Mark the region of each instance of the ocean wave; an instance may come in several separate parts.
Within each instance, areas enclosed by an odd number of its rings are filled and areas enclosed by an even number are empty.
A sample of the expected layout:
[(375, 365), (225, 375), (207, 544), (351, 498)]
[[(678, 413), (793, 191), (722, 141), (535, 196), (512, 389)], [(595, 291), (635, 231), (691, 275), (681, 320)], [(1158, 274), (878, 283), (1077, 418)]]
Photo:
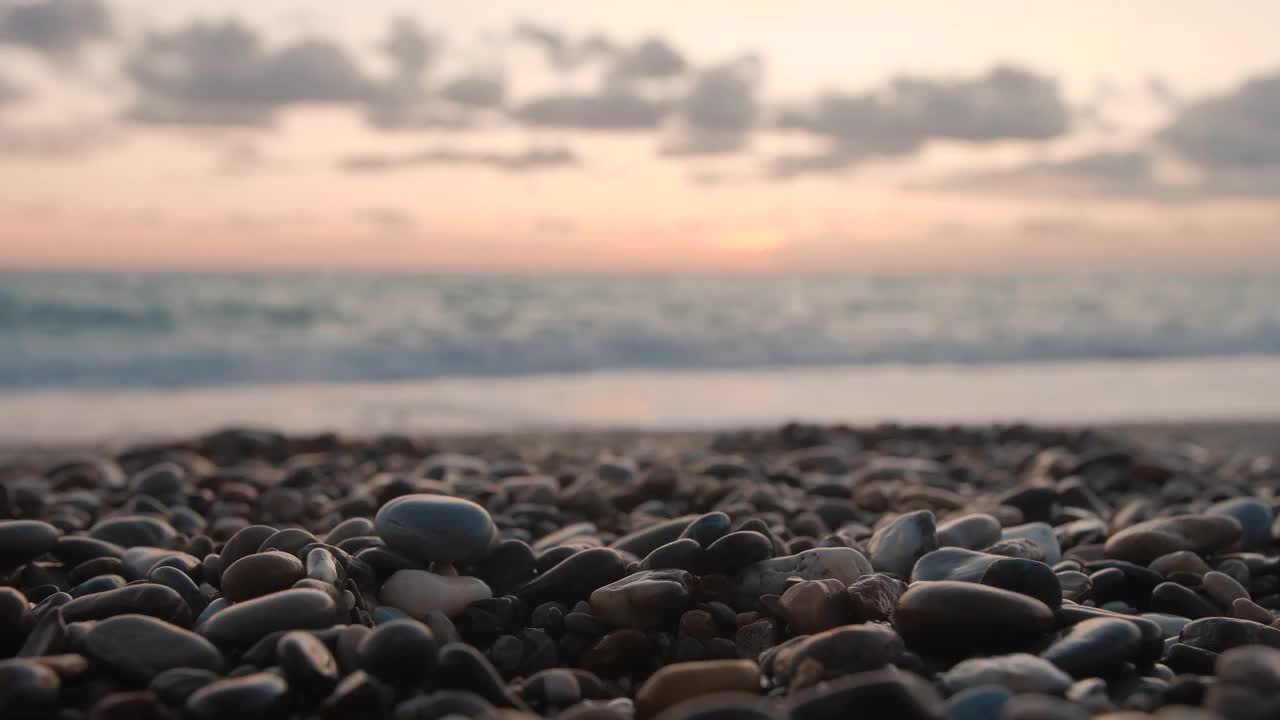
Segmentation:
[(883, 364), (973, 364), (1280, 354), (1280, 276), (1261, 273), (1232, 275), (1131, 275), (880, 277), (433, 277), (385, 275), (0, 275), (0, 387), (131, 387), (339, 381), (386, 381), (451, 376), (518, 375), (624, 369), (721, 369)]

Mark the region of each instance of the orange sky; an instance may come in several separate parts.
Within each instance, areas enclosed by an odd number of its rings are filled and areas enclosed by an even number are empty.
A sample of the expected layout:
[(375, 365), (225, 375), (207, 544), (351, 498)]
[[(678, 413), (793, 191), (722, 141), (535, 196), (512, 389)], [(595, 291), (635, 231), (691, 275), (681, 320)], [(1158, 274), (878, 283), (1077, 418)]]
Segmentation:
[[(761, 170), (770, 158), (820, 148), (816, 139), (775, 132), (759, 120), (744, 151), (707, 157), (667, 158), (657, 151), (675, 131), (629, 132), (520, 127), (500, 121), (469, 130), (379, 131), (351, 109), (283, 108), (275, 127), (226, 129), (137, 125), (119, 119), (136, 94), (121, 75), (120, 58), (153, 28), (173, 28), (198, 17), (226, 17), (223, 5), (203, 2), (161, 9), (138, 2), (110, 2), (115, 33), (74, 60), (42, 59), (27, 48), (0, 45), (0, 61), (25, 96), (0, 110), (0, 267), (93, 269), (230, 268), (241, 269), (340, 268), (487, 271), (761, 271), (812, 270), (899, 271), (1280, 265), (1280, 205), (1270, 193), (1204, 194), (1170, 202), (1139, 191), (1021, 193), (1016, 182), (998, 191), (958, 188), (947, 180), (970, 173), (1062, 161), (1100, 150), (1140, 148), (1198, 98), (1231, 92), (1242, 80), (1280, 67), (1280, 53), (1261, 28), (1280, 26), (1280, 5), (1248, 2), (1230, 14), (1201, 3), (1087, 3), (1054, 17), (1001, 3), (889, 3), (864, 5), (862, 15), (825, 3), (710, 3), (693, 15), (685, 3), (646, 3), (646, 12), (569, 2), (555, 7), (511, 1), (421, 14), (421, 22), (450, 38), (444, 67), (498, 66), (511, 73), (512, 92), (533, 96), (558, 83), (532, 50), (513, 48), (502, 33), (518, 19), (536, 17), (574, 34), (597, 28), (624, 42), (659, 32), (684, 52), (695, 69), (755, 50), (766, 69), (758, 97), (763, 118), (785, 103), (833, 86), (853, 92), (872, 91), (903, 70), (944, 79), (983, 73), (999, 61), (1019, 62), (1057, 79), (1074, 116), (1069, 131), (1046, 141), (973, 142), (929, 139), (919, 150), (858, 163), (837, 172), (778, 179)], [(333, 38), (369, 68), (377, 67), (377, 37), (398, 7), (382, 2), (320, 10), (310, 3), (270, 0), (243, 12), (273, 47), (306, 36)], [(523, 172), (472, 165), (427, 165), (388, 172), (354, 173), (340, 168), (341, 159), (363, 153), (405, 153), (430, 148), (513, 155), (534, 147), (569, 147), (580, 163)], [(1158, 71), (1183, 99), (1163, 105), (1151, 97), (1149, 77)], [(32, 148), (32, 134), (86, 141), (74, 152)], [(1192, 57), (1183, 45), (1193, 38), (1203, 46)]]

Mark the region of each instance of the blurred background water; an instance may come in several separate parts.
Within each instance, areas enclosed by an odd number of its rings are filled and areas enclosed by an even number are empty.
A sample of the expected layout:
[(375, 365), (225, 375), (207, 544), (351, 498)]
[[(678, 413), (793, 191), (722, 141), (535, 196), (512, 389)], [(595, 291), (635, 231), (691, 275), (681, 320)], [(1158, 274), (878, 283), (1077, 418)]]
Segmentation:
[(687, 275), (437, 276), (381, 274), (14, 274), (0, 275), (0, 388), (128, 388), (412, 380), (472, 376), (516, 376), (620, 370), (712, 370), (801, 368), (818, 366), (1019, 364), (1074, 361), (1280, 355), (1280, 273), (879, 276)]

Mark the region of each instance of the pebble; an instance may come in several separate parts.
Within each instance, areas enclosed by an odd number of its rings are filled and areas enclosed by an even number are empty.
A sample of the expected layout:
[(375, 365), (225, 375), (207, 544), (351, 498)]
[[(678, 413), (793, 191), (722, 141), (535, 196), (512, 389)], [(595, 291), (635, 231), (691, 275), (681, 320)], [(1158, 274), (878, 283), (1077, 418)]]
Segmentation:
[(570, 603), (585, 599), (597, 588), (623, 578), (626, 574), (626, 563), (616, 550), (605, 548), (588, 548), (574, 553), (548, 570), (535, 577), (517, 590), (516, 595), (534, 605), (549, 601)]
[(1028, 693), (1041, 693), (1061, 695), (1072, 685), (1072, 678), (1052, 662), (1027, 653), (1017, 653), (1009, 655), (967, 659), (955, 665), (941, 676), (942, 686), (951, 694), (984, 686), (998, 685), (1015, 694)]
[(939, 548), (955, 547), (972, 550), (979, 550), (989, 546), (1001, 539), (1002, 529), (1000, 522), (994, 517), (985, 513), (974, 513), (954, 518), (942, 523), (937, 527), (936, 535)]
[(760, 561), (743, 569), (736, 578), (736, 589), (739, 597), (754, 599), (766, 594), (779, 594), (785, 591), (789, 578), (798, 578), (804, 580), (834, 578), (846, 584), (850, 584), (874, 571), (869, 562), (858, 550), (850, 548), (815, 548), (797, 554)]
[(289, 589), (228, 606), (210, 617), (197, 628), (198, 632), (219, 647), (232, 647), (245, 646), (270, 633), (278, 631), (330, 627), (336, 618), (336, 604), (330, 595), (314, 589)]
[(935, 720), (943, 715), (945, 705), (941, 697), (931, 684), (914, 674), (892, 670), (882, 670), (857, 674), (798, 693), (789, 700), (787, 717), (791, 720), (843, 720), (849, 717), (850, 708), (857, 708), (858, 713), (867, 717), (890, 718), (897, 720)]
[(427, 626), (416, 620), (407, 618), (390, 621), (381, 625), (362, 639), (357, 649), (358, 661), (361, 668), (372, 675), (394, 686), (405, 687), (419, 686), (425, 682), (435, 667), (439, 646), (434, 635)]
[(692, 576), (684, 570), (650, 570), (639, 572), (599, 588), (590, 595), (589, 601), (594, 615), (604, 621), (618, 627), (632, 627), (644, 629), (663, 626), (671, 619), (679, 616), (689, 605), (692, 593)]
[(0, 520), (0, 571), (16, 568), (52, 551), (56, 546), (61, 534), (59, 530), (51, 524), (36, 520)]
[(200, 669), (219, 673), (223, 667), (223, 656), (212, 643), (199, 635), (161, 620), (144, 615), (124, 614), (96, 622), (85, 637), (84, 646), (87, 655), (121, 673), (141, 682), (149, 682), (157, 675), (164, 671), (177, 668)]
[(1028, 540), (1035, 544), (1041, 553), (1043, 562), (1049, 565), (1054, 565), (1061, 561), (1061, 550), (1057, 534), (1052, 526), (1045, 522), (1032, 522), (1003, 529), (1001, 540)]
[(489, 512), (476, 503), (460, 498), (429, 494), (413, 494), (400, 497), (382, 506), (375, 517), (374, 524), (378, 535), (391, 549), (422, 562), (470, 562), (482, 559), (487, 555), (497, 536), (497, 529)]
[(665, 666), (649, 677), (635, 694), (636, 719), (643, 720), (654, 717), (669, 707), (705, 695), (720, 693), (759, 693), (761, 688), (761, 678), (760, 669), (756, 662), (749, 660), (712, 660), (706, 661), (678, 663)]
[(293, 555), (276, 550), (247, 555), (235, 561), (222, 572), (221, 589), (225, 598), (233, 604), (289, 588), (296, 582), (306, 576), (306, 569), (301, 561)]
[(466, 576), (445, 576), (422, 570), (406, 569), (394, 572), (382, 586), (379, 598), (385, 604), (403, 611), (413, 618), (425, 621), (432, 612), (439, 611), (450, 617), (457, 616), (472, 603), (491, 598), (493, 593), (486, 584), (477, 578)]
[(310, 694), (327, 694), (341, 680), (337, 661), (330, 649), (315, 635), (306, 631), (296, 630), (287, 632), (281, 635), (275, 646), (275, 660), (285, 673), (291, 688)]
[(1044, 602), (1010, 591), (972, 583), (949, 581), (913, 583), (899, 600), (895, 613), (895, 622), (908, 647), (924, 654), (955, 656), (978, 650), (993, 653), (1015, 652), (1029, 649), (1040, 643), (1054, 626), (1053, 612)]
[(1106, 618), (1096, 618), (1083, 621), (1071, 627), (1042, 653), (1041, 657), (1075, 678), (1105, 675), (1116, 670), (1137, 656), (1141, 648), (1142, 634), (1138, 628), (1126, 620)]
[(798, 634), (811, 634), (844, 624), (851, 617), (849, 588), (839, 579), (801, 581), (786, 590), (782, 595), (779, 602), (782, 614), (793, 631)]
[(574, 438), (296, 437), (243, 428), (66, 463), (20, 462), (0, 486), (0, 659), (0, 716), (80, 720), (146, 718), (565, 718), (569, 720), (699, 720), (868, 717), (1029, 718), (1134, 717), (1241, 720), (1280, 715), (1280, 557), (1275, 556), (1273, 499), (1280, 491), (1274, 464), (1249, 452), (1168, 442), (1136, 443), (1120, 432), (1034, 428), (828, 427), (795, 423), (779, 429), (650, 439), (583, 433)]
[(1250, 593), (1234, 579), (1230, 576), (1216, 571), (1205, 573), (1202, 579), (1202, 590), (1207, 595), (1223, 610), (1229, 610), (1237, 599), (1250, 600)]
[(875, 570), (905, 578), (909, 577), (916, 562), (920, 557), (938, 547), (934, 515), (930, 511), (922, 510), (899, 515), (874, 533), (868, 544), (868, 559)]
[(1122, 530), (1110, 537), (1105, 544), (1106, 557), (1145, 564), (1163, 555), (1182, 550), (1204, 554), (1229, 547), (1239, 539), (1243, 531), (1239, 522), (1234, 517), (1219, 515), (1186, 515), (1153, 519)]
[(258, 672), (216, 681), (202, 687), (191, 694), (184, 705), (184, 714), (196, 720), (223, 720), (228, 717), (249, 720), (266, 720), (278, 717), (287, 710), (288, 696), (288, 685), (284, 679), (272, 672)]
[(1239, 540), (1241, 548), (1245, 550), (1257, 550), (1263, 548), (1271, 539), (1271, 531), (1274, 520), (1274, 512), (1271, 505), (1257, 498), (1249, 497), (1242, 497), (1223, 501), (1210, 506), (1205, 512), (1210, 515), (1219, 515), (1233, 518), (1241, 524), (1242, 532)]

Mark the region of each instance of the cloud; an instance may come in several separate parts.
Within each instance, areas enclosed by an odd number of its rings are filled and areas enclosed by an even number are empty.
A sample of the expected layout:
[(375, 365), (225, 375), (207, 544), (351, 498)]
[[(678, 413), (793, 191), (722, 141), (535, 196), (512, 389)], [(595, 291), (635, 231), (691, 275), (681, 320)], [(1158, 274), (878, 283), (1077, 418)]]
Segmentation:
[(128, 114), (133, 121), (148, 124), (223, 126), (261, 126), (271, 124), (279, 110), (297, 106), (322, 104), (355, 105), (371, 102), (377, 88), (342, 47), (321, 39), (302, 40), (276, 49), (268, 49), (254, 30), (235, 20), (214, 24), (196, 22), (171, 33), (153, 33), (126, 59), (125, 71), (136, 87), (139, 96)]
[(24, 2), (0, 7), (0, 43), (19, 45), (53, 58), (62, 59), (75, 58), (84, 46), (109, 37), (112, 32), (112, 18), (107, 6), (99, 0), (45, 0), (41, 2)]
[(933, 139), (983, 144), (1003, 140), (1043, 141), (1064, 135), (1070, 129), (1071, 111), (1061, 95), (1056, 80), (1014, 66), (1001, 66), (973, 79), (937, 79), (912, 76), (897, 77), (882, 91), (856, 94), (841, 92), (828, 92), (807, 106), (783, 111), (778, 122), (780, 129), (810, 134), (826, 141), (830, 146), (825, 154), (780, 159), (777, 169), (780, 174), (840, 169), (873, 156), (893, 156), (911, 154)]
[(665, 39), (655, 37), (647, 39), (632, 47), (614, 51), (613, 59), (607, 74), (608, 83), (619, 85), (641, 80), (674, 78), (682, 75), (689, 69), (689, 64), (683, 55), (668, 43)]
[(1254, 171), (1280, 167), (1280, 71), (1248, 80), (1230, 92), (1191, 103), (1183, 107), (1171, 123), (1157, 134), (1156, 139), (1190, 162), (1209, 171)]
[(598, 93), (586, 94), (562, 93), (533, 98), (512, 112), (515, 119), (528, 126), (617, 131), (656, 129), (673, 108), (670, 100), (654, 99), (626, 89), (607, 87)]
[(482, 108), (500, 108), (504, 104), (506, 96), (506, 80), (503, 74), (495, 72), (478, 72), (459, 77), (445, 84), (440, 91), (440, 95), (447, 100), (458, 104)]
[(387, 38), (382, 47), (383, 51), (394, 63), (398, 76), (409, 79), (416, 79), (424, 75), (434, 62), (443, 46), (439, 37), (426, 31), (414, 18), (402, 16), (391, 19)]
[(718, 65), (699, 71), (695, 76), (688, 94), (680, 104), (678, 112), (683, 128), (681, 138), (663, 149), (663, 153), (669, 155), (706, 155), (736, 152), (747, 146), (749, 132), (756, 126), (761, 113), (757, 97), (757, 92), (762, 73), (761, 63), (753, 56)]
[(1154, 157), (1142, 150), (1121, 150), (1092, 152), (1062, 160), (1038, 161), (1003, 169), (961, 174), (946, 180), (938, 187), (949, 189), (1019, 193), (1045, 193), (1054, 194), (1131, 196), (1137, 194), (1152, 196), (1170, 195), (1173, 188), (1165, 188), (1156, 181)]
[(580, 164), (580, 160), (575, 152), (568, 148), (560, 147), (532, 148), (520, 152), (508, 153), (492, 151), (466, 151), (447, 148), (434, 148), (420, 152), (400, 155), (372, 154), (351, 156), (340, 161), (340, 168), (348, 172), (359, 173), (385, 172), (432, 166), (468, 166), (483, 167), (510, 172), (525, 172), (574, 166)]
[(520, 22), (515, 26), (514, 33), (516, 40), (534, 45), (543, 51), (551, 67), (562, 72), (569, 72), (595, 60), (610, 57), (617, 51), (613, 42), (603, 35), (597, 34), (590, 35), (580, 40), (575, 40), (560, 31), (530, 22)]
[(80, 157), (88, 153), (101, 149), (118, 140), (116, 132), (110, 128), (98, 125), (78, 125), (31, 127), (0, 125), (0, 156), (10, 156), (59, 160)]
[(0, 107), (10, 104), (13, 104), (25, 98), (26, 94), (20, 87), (3, 76), (0, 76)]

